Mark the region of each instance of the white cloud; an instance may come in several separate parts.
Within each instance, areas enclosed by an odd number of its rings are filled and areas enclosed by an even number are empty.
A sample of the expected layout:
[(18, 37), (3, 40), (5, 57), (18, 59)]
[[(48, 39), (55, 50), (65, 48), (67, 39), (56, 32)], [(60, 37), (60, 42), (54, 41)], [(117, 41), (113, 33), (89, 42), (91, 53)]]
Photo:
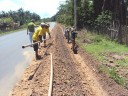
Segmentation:
[(0, 11), (5, 11), (14, 10), (14, 11), (19, 8), (19, 6), (11, 1), (12, 0), (4, 0), (0, 1)]
[(62, 1), (67, 1), (65, 0), (20, 0), (22, 1), (16, 0), (2, 0), (2, 1), (0, 0), (0, 6), (1, 4), (0, 9), (1, 9), (0, 11), (5, 10), (3, 11), (15, 10), (13, 11), (17, 10), (22, 7), (24, 10), (29, 10), (30, 12), (34, 12), (38, 14), (43, 18), (46, 17), (50, 17), (54, 15), (55, 15), (58, 10), (57, 7), (58, 9), (59, 5)]

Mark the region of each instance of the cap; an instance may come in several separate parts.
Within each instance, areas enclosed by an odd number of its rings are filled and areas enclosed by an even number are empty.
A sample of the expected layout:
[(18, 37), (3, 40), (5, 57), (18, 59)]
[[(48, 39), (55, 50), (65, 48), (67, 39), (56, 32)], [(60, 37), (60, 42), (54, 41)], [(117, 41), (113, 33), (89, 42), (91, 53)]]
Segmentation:
[(44, 23), (39, 24), (42, 26), (43, 26), (46, 24)]
[(71, 31), (75, 31), (73, 27), (72, 26)]
[(32, 19), (31, 18), (31, 22), (34, 22), (36, 20)]

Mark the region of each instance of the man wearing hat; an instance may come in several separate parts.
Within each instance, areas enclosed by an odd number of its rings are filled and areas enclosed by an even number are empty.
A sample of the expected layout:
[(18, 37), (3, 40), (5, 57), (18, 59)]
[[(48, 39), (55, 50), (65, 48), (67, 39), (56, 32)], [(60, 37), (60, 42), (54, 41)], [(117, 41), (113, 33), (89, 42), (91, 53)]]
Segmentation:
[[(50, 25), (45, 23), (46, 27), (45, 25), (45, 33), (46, 31), (49, 35), (50, 36), (50, 32), (49, 29)], [(44, 47), (46, 47), (46, 40), (44, 40)], [(44, 34), (43, 38), (46, 39), (46, 32), (45, 35)], [(50, 37), (50, 38), (51, 38), (52, 37)]]
[[(46, 47), (46, 40), (45, 42), (46, 36), (46, 31), (49, 35), (49, 38), (51, 38), (51, 36), (49, 30), (48, 31), (46, 27), (48, 26), (44, 23), (41, 23), (40, 25), (34, 33), (32, 37), (33, 43), (36, 42), (40, 41), (41, 43), (42, 41), (42, 35), (44, 39), (44, 47)], [(35, 52), (36, 58), (36, 59), (40, 59), (41, 57), (42, 56), (38, 55), (38, 43), (34, 45), (33, 46)]]

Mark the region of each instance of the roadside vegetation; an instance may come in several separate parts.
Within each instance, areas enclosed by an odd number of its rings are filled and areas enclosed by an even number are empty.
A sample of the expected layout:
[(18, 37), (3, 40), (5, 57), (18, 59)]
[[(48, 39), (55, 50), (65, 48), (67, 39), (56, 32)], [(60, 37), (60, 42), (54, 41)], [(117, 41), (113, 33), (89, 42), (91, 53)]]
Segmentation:
[[(79, 36), (78, 35), (77, 41), (83, 49), (90, 54), (99, 61), (99, 72), (102, 72), (106, 74), (114, 80), (119, 84), (123, 86), (128, 87), (128, 70), (127, 72), (128, 66), (128, 47), (127, 49), (128, 41), (128, 33), (127, 35), (128, 28), (127, 26), (128, 22), (128, 0), (76, 0), (77, 2), (77, 28)], [(66, 0), (66, 2), (60, 5), (58, 13), (54, 16), (53, 15), (52, 19), (66, 26), (74, 26), (74, 0)], [(82, 29), (88, 30), (86, 31), (78, 31)]]
[[(78, 30), (85, 29), (88, 31), (79, 31), (79, 35), (77, 39), (77, 41), (83, 49), (87, 52), (91, 54), (100, 62), (99, 65), (99, 72), (103, 72), (105, 73), (119, 84), (128, 88), (128, 58), (128, 47), (127, 49), (128, 43), (128, 9), (128, 0), (76, 0), (77, 2), (77, 28)], [(29, 23), (31, 19), (34, 19), (37, 23), (38, 24), (43, 21), (43, 22), (52, 21), (56, 21), (66, 26), (74, 26), (74, 0), (66, 0), (66, 2), (62, 3), (58, 9), (60, 10), (55, 14), (55, 15), (50, 18), (45, 18), (41, 20), (39, 15), (35, 13), (31, 13), (21, 8), (19, 10), (15, 11), (4, 12), (4, 11), (0, 12), (0, 35), (2, 34), (6, 34), (7, 32), (6, 31), (10, 32), (14, 32), (14, 30), (25, 28), (27, 27), (28, 21)], [(20, 24), (20, 28), (19, 25), (16, 24)]]
[[(77, 5), (77, 29), (88, 28), (92, 30), (96, 30), (94, 32), (98, 34), (101, 34), (105, 36), (109, 36), (109, 38), (113, 40), (116, 39), (116, 43), (117, 42), (121, 44), (127, 44), (128, 46), (128, 38), (127, 34), (128, 28), (127, 26), (128, 22), (128, 0), (78, 0), (76, 1)], [(60, 5), (59, 10), (56, 15), (52, 17), (52, 18), (58, 22), (68, 26), (74, 26), (74, 1), (72, 0), (66, 0), (66, 2)]]
[(126, 45), (122, 45), (118, 44), (114, 41), (112, 41), (108, 38), (101, 35), (97, 35), (97, 34), (85, 31), (83, 31), (79, 33), (81, 35), (78, 35), (77, 42), (81, 48), (83, 48), (86, 52), (90, 53), (93, 57), (99, 61), (99, 72), (103, 72), (105, 73), (119, 84), (123, 86), (127, 87), (128, 79), (127, 80), (128, 76), (128, 70), (127, 72), (128, 64), (128, 47)]
[(30, 11), (26, 11), (22, 8), (18, 9), (17, 11), (13, 11), (11, 10), (7, 12), (3, 11), (0, 11), (0, 35), (6, 34), (10, 33), (15, 32), (18, 30), (20, 30), (26, 28), (28, 23), (32, 20), (30, 19), (34, 19), (37, 24), (39, 24), (37, 23), (41, 21), (39, 20), (41, 20), (39, 15), (35, 13), (31, 13)]
[[(27, 23), (24, 24), (18, 28), (17, 29), (13, 29), (4, 31), (0, 31), (0, 36), (1, 36), (12, 33), (17, 32), (21, 30), (22, 30), (26, 29), (27, 31)], [(41, 24), (40, 23), (40, 21), (34, 23), (37, 25)]]

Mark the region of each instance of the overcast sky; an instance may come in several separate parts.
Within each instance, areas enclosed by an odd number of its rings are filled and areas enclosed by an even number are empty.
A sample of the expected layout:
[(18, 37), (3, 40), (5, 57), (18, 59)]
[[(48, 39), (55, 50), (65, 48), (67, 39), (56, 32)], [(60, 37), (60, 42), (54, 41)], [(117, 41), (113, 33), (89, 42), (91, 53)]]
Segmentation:
[(0, 11), (3, 11), (8, 12), (9, 10), (16, 11), (20, 8), (22, 8), (26, 11), (27, 9), (28, 11), (38, 13), (36, 14), (40, 15), (41, 18), (45, 18), (50, 17), (54, 15), (55, 15), (58, 10), (59, 5), (62, 3), (65, 3), (63, 2), (67, 0), (0, 0)]

